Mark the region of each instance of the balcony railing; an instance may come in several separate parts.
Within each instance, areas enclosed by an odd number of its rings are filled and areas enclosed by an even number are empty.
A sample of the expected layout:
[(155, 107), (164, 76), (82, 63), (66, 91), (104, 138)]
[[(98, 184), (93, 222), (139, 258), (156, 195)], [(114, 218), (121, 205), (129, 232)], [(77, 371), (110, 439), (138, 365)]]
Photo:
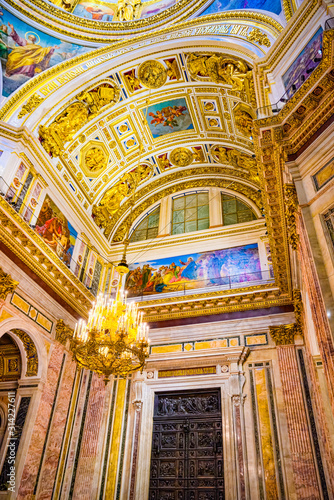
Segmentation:
[[(301, 68), (292, 85), (290, 86), (279, 100), (278, 102), (262, 107), (257, 109), (257, 117), (258, 119), (267, 117), (279, 113), (284, 106), (293, 96), (302, 85), (316, 68), (322, 59), (322, 49), (320, 49), (317, 54), (313, 59), (309, 61), (307, 65)], [(334, 29), (334, 18), (329, 18), (325, 24), (325, 31), (329, 30)]]
[(233, 275), (216, 278), (212, 278), (191, 281), (177, 282), (165, 286), (155, 285), (150, 293), (141, 289), (128, 289), (128, 295), (129, 301), (133, 300), (138, 301), (146, 301), (177, 297), (212, 292), (217, 292), (227, 290), (233, 290), (267, 284), (271, 284), (275, 282), (273, 274), (271, 270), (263, 270), (249, 273), (245, 272), (237, 275)]
[[(9, 186), (4, 179), (0, 176), (0, 195), (20, 216), (25, 224), (35, 231), (38, 236), (47, 244), (47, 242), (36, 230), (37, 217), (33, 213), (32, 209), (23, 202), (24, 196), (17, 195), (15, 189)], [(79, 279), (90, 292), (97, 296), (98, 293), (103, 292), (100, 288), (93, 285), (93, 275), (86, 272), (81, 268), (81, 264), (73, 259), (71, 252), (62, 246), (60, 238), (53, 242), (54, 252), (55, 256), (65, 264), (77, 279)]]

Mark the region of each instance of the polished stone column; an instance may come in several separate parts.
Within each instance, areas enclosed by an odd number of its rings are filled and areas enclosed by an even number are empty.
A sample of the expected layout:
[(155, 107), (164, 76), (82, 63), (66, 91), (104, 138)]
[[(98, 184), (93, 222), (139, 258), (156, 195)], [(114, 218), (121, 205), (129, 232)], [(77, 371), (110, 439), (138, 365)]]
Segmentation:
[(279, 363), (286, 414), (292, 459), (292, 465), (297, 496), (299, 500), (322, 499), (319, 487), (317, 473), (313, 453), (307, 417), (296, 355), (295, 346), (292, 344), (288, 345), (277, 345), (277, 352)]
[(52, 348), (47, 374), (47, 378), (42, 393), (30, 443), (29, 449), (27, 454), (17, 497), (19, 499), (31, 498), (34, 493), (35, 486), (40, 467), (44, 444), (47, 437), (47, 433), (49, 429), (49, 422), (56, 394), (58, 379), (63, 360), (63, 356), (64, 350), (63, 346), (59, 344), (55, 344)]

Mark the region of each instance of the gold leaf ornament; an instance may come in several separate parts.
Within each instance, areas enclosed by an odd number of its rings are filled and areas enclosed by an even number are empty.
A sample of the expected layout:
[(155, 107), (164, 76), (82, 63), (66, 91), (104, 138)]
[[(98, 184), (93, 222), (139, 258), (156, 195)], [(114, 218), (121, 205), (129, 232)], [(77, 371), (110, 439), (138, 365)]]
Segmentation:
[(184, 167), (189, 165), (193, 162), (194, 158), (194, 154), (188, 149), (183, 147), (180, 147), (173, 150), (170, 155), (170, 160), (175, 166)]
[(167, 72), (164, 66), (160, 62), (153, 60), (148, 60), (141, 64), (138, 71), (139, 81), (145, 86), (152, 89), (156, 89), (162, 87), (166, 83), (167, 77)]

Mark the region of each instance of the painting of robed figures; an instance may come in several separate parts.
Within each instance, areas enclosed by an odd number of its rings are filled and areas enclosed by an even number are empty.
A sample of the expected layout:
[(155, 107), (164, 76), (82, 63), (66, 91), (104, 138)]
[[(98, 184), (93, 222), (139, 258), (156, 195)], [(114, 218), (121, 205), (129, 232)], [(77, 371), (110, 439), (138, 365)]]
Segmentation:
[(22, 21), (1, 7), (0, 10), (0, 57), (3, 73), (3, 96), (8, 96), (31, 78), (51, 67), (57, 64), (80, 54), (87, 52), (89, 48), (65, 42), (46, 34)]
[(244, 246), (171, 257), (133, 264), (129, 266), (129, 272), (126, 279), (126, 286), (129, 296), (157, 294), (162, 292), (166, 293), (189, 289), (217, 286), (230, 285), (237, 283), (252, 281), (261, 279), (261, 269), (257, 244), (250, 244)]
[(69, 268), (72, 256), (77, 234), (75, 230), (49, 196), (46, 195), (36, 223), (35, 230), (43, 239), (44, 241)]

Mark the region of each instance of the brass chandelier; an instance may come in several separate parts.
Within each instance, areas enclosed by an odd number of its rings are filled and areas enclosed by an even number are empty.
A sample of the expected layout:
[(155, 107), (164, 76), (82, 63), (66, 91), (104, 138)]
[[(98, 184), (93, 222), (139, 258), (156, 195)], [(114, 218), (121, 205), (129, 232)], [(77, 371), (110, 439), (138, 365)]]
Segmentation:
[(142, 320), (143, 313), (138, 311), (138, 304), (134, 303), (128, 304), (126, 298), (126, 293), (118, 289), (115, 299), (108, 299), (100, 293), (90, 312), (87, 323), (81, 319), (77, 325), (73, 335), (72, 348), (73, 356), (79, 366), (104, 376), (104, 380), (107, 385), (111, 374), (125, 377), (129, 374), (143, 369), (148, 353), (148, 326)]

